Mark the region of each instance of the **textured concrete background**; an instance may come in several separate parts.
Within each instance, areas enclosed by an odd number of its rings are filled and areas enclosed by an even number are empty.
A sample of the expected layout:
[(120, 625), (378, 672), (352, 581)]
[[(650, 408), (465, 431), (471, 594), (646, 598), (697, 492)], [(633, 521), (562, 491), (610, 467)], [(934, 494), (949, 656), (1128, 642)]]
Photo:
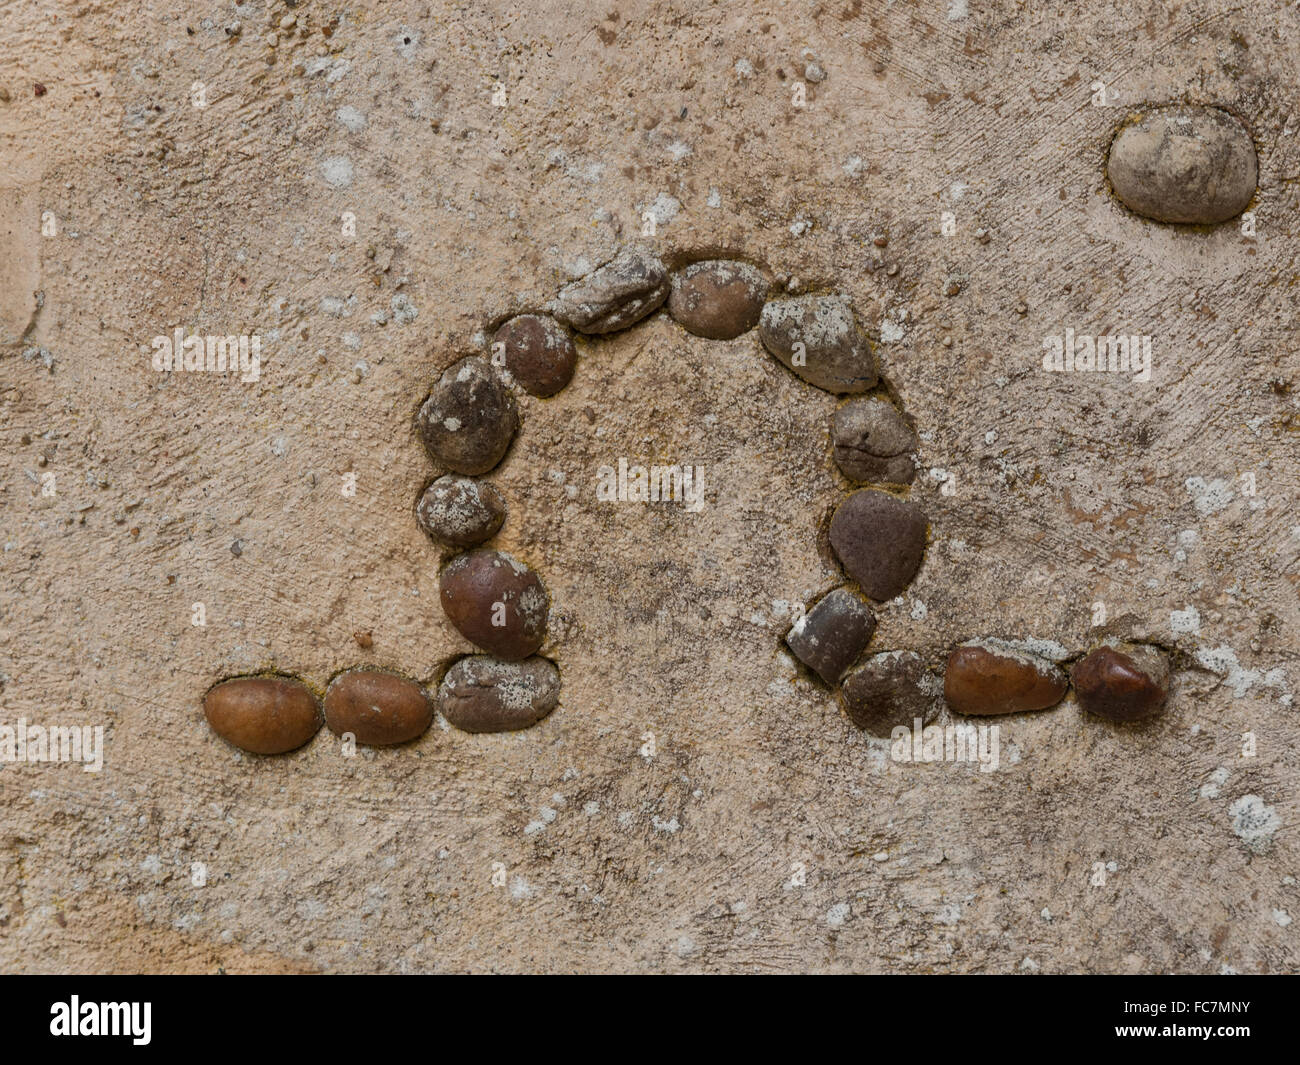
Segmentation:
[[(104, 771), (41, 764), (0, 766), (0, 965), (23, 971), (1283, 971), (1296, 970), (1298, 579), (1296, 279), (1300, 31), (1291, 4), (930, 2), (497, 4), (6, 3), (0, 33), (0, 401), (3, 429), (0, 720), (105, 727)], [(216, 678), (271, 667), (323, 684), (343, 666), (371, 662), (433, 679), (465, 645), (437, 607), (437, 555), (411, 512), (433, 469), (413, 431), (412, 414), (441, 369), (478, 347), (485, 322), (542, 301), (639, 232), (649, 208), (666, 258), (723, 249), (812, 287), (847, 291), (879, 345), (886, 382), (921, 430), (923, 472), (912, 492), (934, 523), (927, 561), (904, 599), (883, 608), (872, 649), (915, 648), (938, 664), (955, 641), (979, 635), (1054, 638), (1077, 654), (1106, 634), (1157, 641), (1177, 655), (1169, 710), (1142, 728), (1085, 720), (1074, 705), (1002, 719), (1001, 768), (895, 764), (781, 648), (789, 601), (810, 602), (839, 581), (823, 528), (845, 490), (826, 440), (835, 399), (795, 380), (748, 336), (726, 344), (689, 337), (662, 314), (627, 334), (582, 343), (576, 381), (554, 400), (521, 399), (523, 430), (494, 480), (511, 506), (497, 545), (537, 568), (554, 598), (548, 654), (563, 670), (562, 708), (530, 732), (471, 736), (438, 725), (412, 746), (345, 757), (329, 732), (284, 758), (242, 757), (207, 729), (199, 699)], [(1247, 122), (1261, 158), (1256, 237), (1149, 224), (1116, 205), (1103, 179), (1107, 143), (1132, 106), (1164, 101), (1218, 104)], [(1152, 382), (1042, 372), (1042, 340), (1065, 329), (1152, 335)], [(596, 502), (596, 467), (620, 459), (704, 464), (704, 510)], [(149, 341), (176, 328), (263, 337), (261, 380), (153, 371)], [(791, 89), (811, 62), (826, 73), (795, 109)]]

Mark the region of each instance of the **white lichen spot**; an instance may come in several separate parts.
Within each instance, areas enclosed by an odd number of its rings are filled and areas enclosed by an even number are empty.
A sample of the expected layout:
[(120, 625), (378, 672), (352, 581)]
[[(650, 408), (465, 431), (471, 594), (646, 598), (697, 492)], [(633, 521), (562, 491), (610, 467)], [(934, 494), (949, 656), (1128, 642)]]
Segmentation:
[(1248, 794), (1234, 801), (1228, 809), (1233, 831), (1248, 849), (1256, 853), (1263, 853), (1271, 844), (1275, 833), (1281, 825), (1281, 820), (1274, 808), (1267, 806), (1261, 796)]
[(321, 165), (321, 173), (326, 183), (336, 188), (345, 188), (351, 185), (353, 180), (353, 164), (349, 158), (341, 156), (327, 158)]
[(1199, 790), (1200, 798), (1215, 799), (1220, 796), (1222, 786), (1226, 783), (1230, 776), (1230, 771), (1224, 767), (1218, 767), (1211, 775), (1209, 779)]
[(880, 334), (882, 343), (897, 343), (902, 341), (906, 335), (906, 331), (903, 325), (885, 318), (880, 324)]
[(1247, 669), (1242, 666), (1235, 651), (1225, 645), (1215, 648), (1203, 648), (1196, 651), (1195, 657), (1198, 664), (1218, 676), (1232, 689), (1235, 696), (1241, 698), (1255, 686), (1286, 692), (1288, 688), (1285, 671), (1281, 667), (1266, 671)]
[(841, 928), (851, 916), (851, 907), (849, 903), (841, 902), (833, 905), (827, 912), (825, 919), (828, 926), (834, 929)]
[(353, 106), (342, 106), (335, 113), (336, 120), (351, 132), (357, 133), (363, 131), (369, 122), (365, 114)]
[(1200, 477), (1190, 477), (1184, 483), (1198, 513), (1202, 516), (1208, 516), (1224, 509), (1233, 501), (1234, 494), (1228, 481), (1221, 479), (1206, 480)]

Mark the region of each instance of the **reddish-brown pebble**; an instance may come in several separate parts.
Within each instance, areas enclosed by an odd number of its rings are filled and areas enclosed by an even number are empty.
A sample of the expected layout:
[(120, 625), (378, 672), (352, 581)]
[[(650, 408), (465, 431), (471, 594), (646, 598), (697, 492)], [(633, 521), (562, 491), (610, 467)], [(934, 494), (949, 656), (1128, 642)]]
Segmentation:
[(479, 550), (458, 555), (442, 570), (440, 596), (445, 615), (463, 636), (496, 657), (509, 661), (518, 661), (535, 653), (545, 639), (549, 609), (548, 597), (540, 579), (530, 568), (503, 552)]
[(739, 261), (711, 260), (692, 264), (673, 276), (668, 308), (670, 316), (691, 333), (710, 339), (731, 340), (750, 330), (758, 323), (770, 283), (758, 268)]
[(376, 670), (354, 670), (338, 675), (328, 687), (324, 700), (325, 722), (335, 735), (353, 734), (360, 745), (385, 746), (403, 743), (422, 735), (432, 722), (433, 708), (420, 685), (408, 678)]
[(925, 515), (916, 505), (880, 491), (860, 490), (850, 495), (837, 509), (830, 524), (829, 537), (832, 548), (848, 576), (855, 580), (869, 597), (881, 601), (892, 599), (906, 589), (920, 567), (925, 552), (928, 524)]
[(1094, 650), (1074, 665), (1071, 677), (1079, 705), (1088, 712), (1115, 721), (1133, 721), (1155, 714), (1166, 704), (1169, 684), (1169, 667), (1167, 658), (1155, 648), (1142, 645), (1121, 644), (1116, 646), (1105, 646)]
[(944, 679), (944, 697), (950, 708), (959, 713), (974, 715), (994, 715), (1045, 709), (1054, 706), (1064, 698), (1068, 685), (1066, 675), (1050, 662), (1019, 650), (999, 640), (978, 640), (958, 647), (950, 654)]
[(495, 333), (494, 346), (500, 344), (504, 365), (514, 379), (530, 394), (543, 398), (553, 395), (568, 385), (574, 374), (577, 358), (576, 350), (569, 332), (552, 317), (526, 313), (504, 323)]
[(302, 746), (314, 736), (321, 724), (321, 714), (315, 695), (301, 682), (280, 676), (234, 678), (220, 683), (209, 690), (204, 700), (205, 716), (215, 732), (228, 742), (246, 751), (266, 755), (285, 753)]

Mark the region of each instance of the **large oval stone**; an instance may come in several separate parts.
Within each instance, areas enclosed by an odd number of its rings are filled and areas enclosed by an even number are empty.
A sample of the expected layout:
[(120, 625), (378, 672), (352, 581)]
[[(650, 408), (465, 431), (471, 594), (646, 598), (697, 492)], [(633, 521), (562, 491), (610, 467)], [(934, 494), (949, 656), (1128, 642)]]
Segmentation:
[(306, 744), (321, 727), (321, 715), (315, 694), (301, 682), (283, 677), (237, 677), (220, 683), (209, 690), (204, 699), (205, 716), (213, 730), (226, 741), (248, 752), (265, 755), (285, 753)]
[(418, 426), (424, 442), (434, 460), (457, 473), (473, 475), (485, 473), (497, 465), (505, 454), (518, 428), (518, 412), (513, 398), (489, 363), (479, 357), (467, 357), (456, 363), (444, 373), (419, 411)]
[(917, 572), (923, 559), (927, 540), (927, 519), (918, 506), (881, 491), (861, 490), (850, 495), (835, 512), (829, 528), (830, 543), (845, 571), (870, 598), (882, 601), (892, 599), (904, 591)]
[(759, 324), (760, 339), (769, 352), (799, 377), (818, 388), (837, 394), (866, 392), (877, 384), (876, 362), (867, 336), (859, 329), (847, 297), (839, 295), (809, 296), (768, 301), (762, 311)]
[(944, 696), (950, 708), (958, 713), (974, 715), (994, 715), (1045, 709), (1058, 704), (1064, 697), (1069, 684), (1064, 672), (1051, 663), (994, 638), (967, 642), (950, 653), (944, 679)]
[(468, 732), (486, 733), (518, 730), (528, 728), (550, 714), (558, 703), (560, 691), (560, 675), (555, 665), (543, 657), (531, 657), (519, 662), (505, 662), (489, 656), (477, 655), (460, 659), (445, 675), (438, 692), (439, 710), (451, 725)]
[(1246, 127), (1229, 112), (1210, 107), (1169, 106), (1149, 110), (1121, 128), (1111, 144), (1106, 171), (1115, 194), (1127, 207), (1146, 217), (1162, 222), (1213, 224), (1235, 217), (1248, 206), (1257, 188), (1258, 162), (1254, 143)]
[(875, 615), (865, 603), (846, 589), (836, 589), (824, 597), (809, 611), (795, 623), (787, 635), (785, 642), (801, 661), (820, 676), (826, 684), (833, 687), (844, 673), (861, 655), (876, 627)]
[(894, 650), (870, 656), (844, 678), (841, 687), (841, 697), (847, 715), (856, 726), (874, 735), (887, 737), (895, 727), (913, 728), (918, 718), (924, 727), (938, 716), (941, 700), (942, 685), (917, 653), (905, 650)]
[(530, 394), (543, 398), (556, 394), (569, 384), (575, 371), (577, 355), (571, 334), (554, 319), (547, 315), (525, 314), (508, 320), (496, 332), (493, 343), (502, 345), (503, 364), (514, 379)]
[(657, 310), (668, 299), (669, 283), (666, 268), (658, 257), (644, 247), (630, 246), (620, 250), (615, 257), (586, 276), (563, 287), (550, 308), (557, 319), (577, 331), (588, 334), (604, 334), (627, 328)]
[(341, 674), (332, 681), (323, 700), (327, 726), (335, 735), (353, 734), (360, 745), (385, 746), (408, 742), (423, 734), (432, 722), (433, 708), (421, 686), (409, 678), (377, 670), (353, 670)]
[(1078, 703), (1084, 710), (1114, 721), (1134, 721), (1157, 713), (1166, 703), (1169, 684), (1169, 664), (1164, 654), (1152, 647), (1144, 645), (1118, 644), (1095, 649), (1075, 664), (1072, 670), (1072, 679)]
[(915, 453), (917, 446), (917, 433), (893, 404), (878, 397), (849, 400), (832, 415), (831, 434), (835, 461), (846, 477), (856, 481), (905, 485), (913, 482), (916, 472)]
[(758, 323), (770, 283), (760, 270), (747, 263), (728, 260), (712, 260), (692, 264), (673, 276), (668, 304), (669, 315), (689, 332), (709, 339), (730, 340), (750, 330)]
[(502, 552), (479, 550), (456, 556), (442, 571), (440, 597), (445, 614), (459, 632), (469, 640), (497, 657), (509, 661), (518, 661), (535, 653), (545, 639), (549, 609), (548, 596), (540, 579), (529, 567)]
[(433, 539), (446, 546), (464, 548), (476, 546), (496, 534), (506, 517), (506, 503), (500, 492), (487, 482), (449, 475), (438, 479), (427, 487), (417, 504), (416, 513), (418, 525)]

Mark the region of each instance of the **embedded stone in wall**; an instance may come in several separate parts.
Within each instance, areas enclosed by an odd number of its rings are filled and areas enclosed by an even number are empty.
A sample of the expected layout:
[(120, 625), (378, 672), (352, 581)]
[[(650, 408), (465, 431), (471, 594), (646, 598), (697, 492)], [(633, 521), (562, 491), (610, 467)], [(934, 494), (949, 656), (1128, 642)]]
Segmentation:
[(823, 390), (838, 394), (866, 392), (877, 384), (876, 362), (869, 340), (859, 327), (847, 297), (836, 295), (808, 296), (771, 300), (763, 307), (759, 324), (759, 335), (765, 347), (776, 359), (802, 379)]
[(845, 589), (836, 589), (824, 597), (793, 626), (786, 637), (786, 643), (801, 661), (820, 676), (827, 685), (834, 686), (847, 668), (856, 661), (869, 641), (876, 627), (876, 620), (873, 612), (863, 601)]
[(305, 745), (319, 730), (322, 720), (316, 697), (308, 687), (299, 681), (279, 676), (252, 676), (227, 679), (210, 689), (204, 699), (205, 716), (212, 729), (226, 741), (248, 752), (265, 755), (284, 753)]
[(835, 461), (845, 476), (855, 481), (906, 485), (913, 482), (916, 472), (915, 454), (918, 442), (916, 432), (899, 411), (887, 400), (877, 397), (849, 400), (836, 411), (832, 418), (831, 434)]
[(621, 249), (614, 258), (588, 275), (563, 287), (550, 308), (557, 319), (577, 331), (588, 334), (603, 334), (625, 329), (657, 310), (667, 299), (670, 287), (666, 268), (660, 259), (646, 248), (632, 246)]
[(459, 476), (448, 475), (438, 479), (427, 487), (416, 506), (417, 524), (432, 538), (444, 546), (464, 548), (473, 547), (492, 537), (501, 528), (506, 516), (506, 503), (500, 492), (489, 483)]
[(770, 283), (760, 270), (744, 261), (712, 260), (691, 264), (673, 276), (668, 304), (669, 314), (690, 333), (710, 339), (725, 340), (733, 339), (752, 329), (758, 323)]
[(359, 744), (370, 746), (396, 745), (415, 739), (426, 731), (432, 719), (433, 709), (422, 687), (413, 680), (395, 674), (377, 670), (352, 670), (339, 675), (331, 682), (324, 699), (326, 724), (335, 735), (353, 734)]
[(958, 647), (950, 654), (944, 679), (944, 696), (950, 708), (958, 713), (974, 715), (995, 715), (1046, 709), (1056, 705), (1064, 698), (1068, 685), (1065, 673), (1050, 662), (1014, 647), (1004, 641), (990, 638), (970, 641)]
[(529, 567), (503, 552), (476, 550), (456, 557), (442, 570), (440, 598), (445, 614), (459, 632), (469, 640), (497, 657), (509, 661), (518, 661), (535, 653), (545, 639), (549, 609), (548, 597), (540, 578)]
[(1120, 643), (1095, 649), (1074, 665), (1071, 677), (1079, 705), (1087, 711), (1113, 721), (1133, 721), (1159, 713), (1167, 699), (1170, 673), (1168, 659), (1158, 649), (1145, 645)]
[(1109, 150), (1107, 173), (1116, 196), (1134, 212), (1161, 222), (1212, 224), (1222, 222), (1241, 214), (1253, 199), (1258, 181), (1258, 158), (1250, 133), (1236, 116), (1215, 107), (1169, 106), (1150, 109), (1119, 130)]
[(892, 599), (906, 589), (920, 567), (926, 547), (928, 522), (919, 506), (884, 492), (868, 489), (854, 492), (838, 507), (831, 521), (829, 535), (831, 546), (848, 576), (857, 582), (869, 597), (881, 601)]
[(513, 398), (489, 363), (479, 357), (467, 357), (457, 362), (444, 373), (419, 411), (418, 424), (421, 435), (433, 459), (457, 473), (471, 475), (486, 473), (498, 464), (507, 451), (519, 425), (517, 409)]
[(888, 736), (895, 727), (913, 728), (917, 718), (926, 726), (937, 717), (940, 709), (942, 685), (937, 676), (928, 669), (920, 655), (908, 650), (894, 650), (870, 656), (844, 677), (841, 686), (841, 698), (847, 715), (856, 726), (876, 736)]
[(438, 708), (450, 724), (467, 732), (488, 733), (526, 729), (549, 715), (557, 707), (560, 691), (560, 674), (554, 663), (542, 657), (531, 657), (519, 662), (508, 662), (484, 655), (462, 657), (447, 673), (438, 689)]
[(568, 331), (553, 318), (546, 315), (526, 314), (514, 317), (501, 325), (494, 337), (494, 346), (500, 343), (504, 365), (514, 379), (530, 394), (542, 398), (556, 394), (568, 385), (575, 372), (577, 355), (573, 340)]

